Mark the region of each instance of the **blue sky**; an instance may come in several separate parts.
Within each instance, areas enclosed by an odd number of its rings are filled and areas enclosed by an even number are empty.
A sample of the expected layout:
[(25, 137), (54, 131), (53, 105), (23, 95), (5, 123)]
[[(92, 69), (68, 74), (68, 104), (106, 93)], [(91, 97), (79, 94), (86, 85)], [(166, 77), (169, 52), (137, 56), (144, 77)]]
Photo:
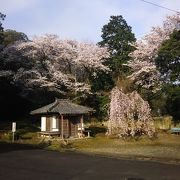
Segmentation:
[[(152, 26), (160, 25), (166, 15), (174, 14), (173, 12), (163, 9), (157, 7), (143, 2), (139, 0), (0, 0), (0, 12), (8, 15), (2, 25), (7, 29), (13, 29), (17, 31), (23, 32), (29, 36), (30, 38), (35, 35), (52, 34), (56, 34), (63, 38), (74, 39), (82, 41), (97, 42), (101, 40), (101, 30), (104, 24), (107, 24), (111, 15), (122, 15), (131, 27), (137, 38), (141, 37), (149, 32)], [(149, 0), (149, 1), (175, 10), (180, 12), (180, 0)]]

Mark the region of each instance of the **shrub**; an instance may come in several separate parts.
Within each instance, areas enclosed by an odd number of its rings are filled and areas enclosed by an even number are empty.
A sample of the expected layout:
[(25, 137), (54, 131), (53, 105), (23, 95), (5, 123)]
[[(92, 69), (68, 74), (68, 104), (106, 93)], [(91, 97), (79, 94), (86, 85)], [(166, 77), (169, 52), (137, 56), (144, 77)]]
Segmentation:
[(90, 132), (91, 130), (90, 135), (94, 137), (98, 134), (100, 133), (104, 133), (104, 135), (107, 131), (107, 127), (103, 126), (89, 126), (89, 128), (85, 130), (90, 130)]
[(156, 117), (152, 118), (154, 119), (155, 128), (157, 129), (164, 130), (169, 130), (171, 128), (172, 120), (172, 116), (163, 116), (165, 117), (162, 116), (160, 117)]

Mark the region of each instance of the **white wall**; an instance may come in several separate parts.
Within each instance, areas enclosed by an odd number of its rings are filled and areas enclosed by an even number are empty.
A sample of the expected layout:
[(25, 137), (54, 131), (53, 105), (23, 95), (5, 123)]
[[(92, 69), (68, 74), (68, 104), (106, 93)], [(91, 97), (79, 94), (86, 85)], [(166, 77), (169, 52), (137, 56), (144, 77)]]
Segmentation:
[(51, 130), (54, 131), (59, 131), (58, 125), (59, 127), (58, 123), (58, 119), (55, 115), (53, 118), (52, 116), (51, 123)]
[(41, 117), (41, 131), (46, 131), (46, 117)]

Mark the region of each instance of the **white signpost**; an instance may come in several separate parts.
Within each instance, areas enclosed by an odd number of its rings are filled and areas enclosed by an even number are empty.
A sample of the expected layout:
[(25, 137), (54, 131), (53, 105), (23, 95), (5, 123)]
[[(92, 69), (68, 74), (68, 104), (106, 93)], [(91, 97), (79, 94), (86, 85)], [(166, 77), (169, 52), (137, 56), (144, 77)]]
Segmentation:
[(14, 144), (14, 134), (16, 131), (16, 122), (13, 122), (12, 125), (12, 141)]

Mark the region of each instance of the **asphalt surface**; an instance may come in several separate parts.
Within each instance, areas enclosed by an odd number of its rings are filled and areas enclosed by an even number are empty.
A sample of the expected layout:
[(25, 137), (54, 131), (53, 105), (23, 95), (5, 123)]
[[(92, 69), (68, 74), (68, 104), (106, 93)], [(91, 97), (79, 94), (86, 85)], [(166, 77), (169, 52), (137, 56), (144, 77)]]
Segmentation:
[(0, 180), (108, 180), (147, 180), (180, 180), (180, 165), (170, 164), (164, 164), (156, 162), (149, 162), (133, 160), (129, 160), (110, 158), (101, 157), (97, 156), (80, 154), (74, 153), (61, 153), (57, 152), (34, 149), (28, 146), (14, 146), (14, 147), (4, 144), (0, 144)]

